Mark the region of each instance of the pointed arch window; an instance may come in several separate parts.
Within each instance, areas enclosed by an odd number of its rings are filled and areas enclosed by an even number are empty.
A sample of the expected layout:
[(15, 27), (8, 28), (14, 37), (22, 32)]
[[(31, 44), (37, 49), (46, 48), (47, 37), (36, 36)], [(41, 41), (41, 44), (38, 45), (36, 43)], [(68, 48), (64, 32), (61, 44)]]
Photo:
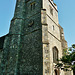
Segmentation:
[(58, 63), (57, 59), (58, 61), (58, 49), (55, 47), (53, 47), (53, 63)]
[(59, 75), (58, 74), (57, 70), (53, 71), (55, 72), (55, 75)]

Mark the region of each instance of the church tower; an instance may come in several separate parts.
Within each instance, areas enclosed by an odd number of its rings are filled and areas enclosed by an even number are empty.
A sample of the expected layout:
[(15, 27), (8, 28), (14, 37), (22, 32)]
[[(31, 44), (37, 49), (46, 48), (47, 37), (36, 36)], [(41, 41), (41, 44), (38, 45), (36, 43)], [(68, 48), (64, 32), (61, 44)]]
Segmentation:
[[(41, 17), (42, 25), (42, 35), (43, 49), (43, 75), (60, 75), (59, 71), (60, 73), (60, 70), (54, 66), (58, 63), (57, 59), (60, 59), (62, 56), (62, 49), (61, 45), (60, 32), (60, 28), (58, 20), (58, 12), (57, 7), (53, 0), (43, 0), (43, 3), (41, 13), (41, 15), (42, 19)], [(63, 73), (62, 75), (64, 75)]]
[(3, 50), (4, 50), (3, 54), (2, 67), (2, 71), (0, 75), (43, 75), (43, 59), (42, 44), (42, 31), (41, 16), (41, 12), (42, 0), (17, 0), (16, 2), (16, 6), (14, 16), (12, 20), (11, 19), (11, 23), (9, 33), (6, 37), (4, 42), (4, 46)]
[[(59, 25), (58, 18), (58, 12), (56, 4), (52, 1), (54, 0), (16, 0), (16, 6), (14, 16), (12, 20), (11, 21), (9, 33), (4, 38), (6, 39), (2, 42), (4, 42), (3, 50), (3, 54), (2, 61), (0, 58), (1, 63), (1, 67), (0, 71), (1, 71), (0, 75), (64, 75), (64, 72), (59, 69), (55, 65), (59, 62), (56, 60), (61, 58), (63, 53), (62, 52), (63, 43), (62, 38), (65, 37), (61, 35), (63, 31), (62, 27)], [(63, 40), (65, 40), (64, 38)], [(66, 44), (67, 46), (67, 43)]]

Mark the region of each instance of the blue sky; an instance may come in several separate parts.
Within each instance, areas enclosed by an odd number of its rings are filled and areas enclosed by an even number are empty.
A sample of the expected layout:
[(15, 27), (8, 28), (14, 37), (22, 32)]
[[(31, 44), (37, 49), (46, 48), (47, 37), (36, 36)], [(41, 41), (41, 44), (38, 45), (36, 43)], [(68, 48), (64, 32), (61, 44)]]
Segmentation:
[[(65, 39), (67, 40), (68, 44), (68, 46), (70, 46), (75, 43), (75, 22), (74, 24), (75, 20), (75, 0), (55, 0), (53, 1), (57, 4), (59, 13), (59, 23), (64, 29)], [(10, 23), (12, 18), (14, 14), (15, 4), (16, 4), (16, 0), (1, 0), (0, 3), (0, 37), (8, 33), (9, 31)]]
[(70, 45), (75, 44), (75, 0), (55, 0), (53, 1), (57, 4), (59, 13), (59, 23), (64, 29), (65, 39), (67, 40), (68, 44), (68, 46), (72, 46)]

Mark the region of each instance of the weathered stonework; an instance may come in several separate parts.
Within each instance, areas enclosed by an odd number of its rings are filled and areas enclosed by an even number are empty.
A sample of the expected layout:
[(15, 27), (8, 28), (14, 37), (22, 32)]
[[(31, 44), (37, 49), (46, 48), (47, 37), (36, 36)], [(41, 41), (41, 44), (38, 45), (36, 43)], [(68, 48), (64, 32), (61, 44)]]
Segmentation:
[[(63, 70), (60, 69), (55, 67), (56, 63), (53, 62), (55, 55), (57, 55), (58, 59), (60, 59), (63, 55), (63, 49), (67, 47), (67, 42), (65, 41), (64, 34), (62, 37), (63, 29), (59, 24), (58, 19), (58, 12), (56, 4), (52, 1), (54, 0), (17, 0), (16, 5), (16, 7), (13, 19), (11, 21), (10, 29), (8, 35), (5, 36), (1, 38), (0, 42), (3, 40), (0, 44), (0, 75), (68, 75), (68, 73), (63, 71)], [(54, 48), (57, 49), (56, 53), (54, 56), (53, 54), (53, 50)], [(72, 72), (69, 72), (69, 74), (73, 75), (72, 74)]]
[[(26, 0), (28, 1), (24, 0), (17, 0), (17, 2), (14, 16), (11, 22), (10, 29), (8, 36), (6, 36), (4, 44), (3, 53), (2, 67), (2, 71), (0, 75), (42, 75), (43, 73), (43, 58), (42, 43), (42, 31), (41, 16), (41, 0), (30, 0), (32, 1)], [(35, 9), (35, 12), (31, 11), (29, 10), (31, 10), (30, 6), (30, 2), (31, 3), (35, 1), (36, 3), (35, 7), (38, 9)]]

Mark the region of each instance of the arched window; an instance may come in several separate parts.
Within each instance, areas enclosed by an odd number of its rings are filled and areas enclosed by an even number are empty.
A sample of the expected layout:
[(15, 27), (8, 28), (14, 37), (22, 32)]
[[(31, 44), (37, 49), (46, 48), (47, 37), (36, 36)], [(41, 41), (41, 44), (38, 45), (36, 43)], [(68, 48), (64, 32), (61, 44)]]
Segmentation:
[(57, 73), (57, 70), (55, 70), (55, 75), (59, 75)]
[(59, 62), (57, 61), (58, 57), (58, 49), (55, 47), (53, 47), (53, 62), (55, 63)]
[(60, 75), (60, 70), (55, 69), (54, 71), (54, 75)]

